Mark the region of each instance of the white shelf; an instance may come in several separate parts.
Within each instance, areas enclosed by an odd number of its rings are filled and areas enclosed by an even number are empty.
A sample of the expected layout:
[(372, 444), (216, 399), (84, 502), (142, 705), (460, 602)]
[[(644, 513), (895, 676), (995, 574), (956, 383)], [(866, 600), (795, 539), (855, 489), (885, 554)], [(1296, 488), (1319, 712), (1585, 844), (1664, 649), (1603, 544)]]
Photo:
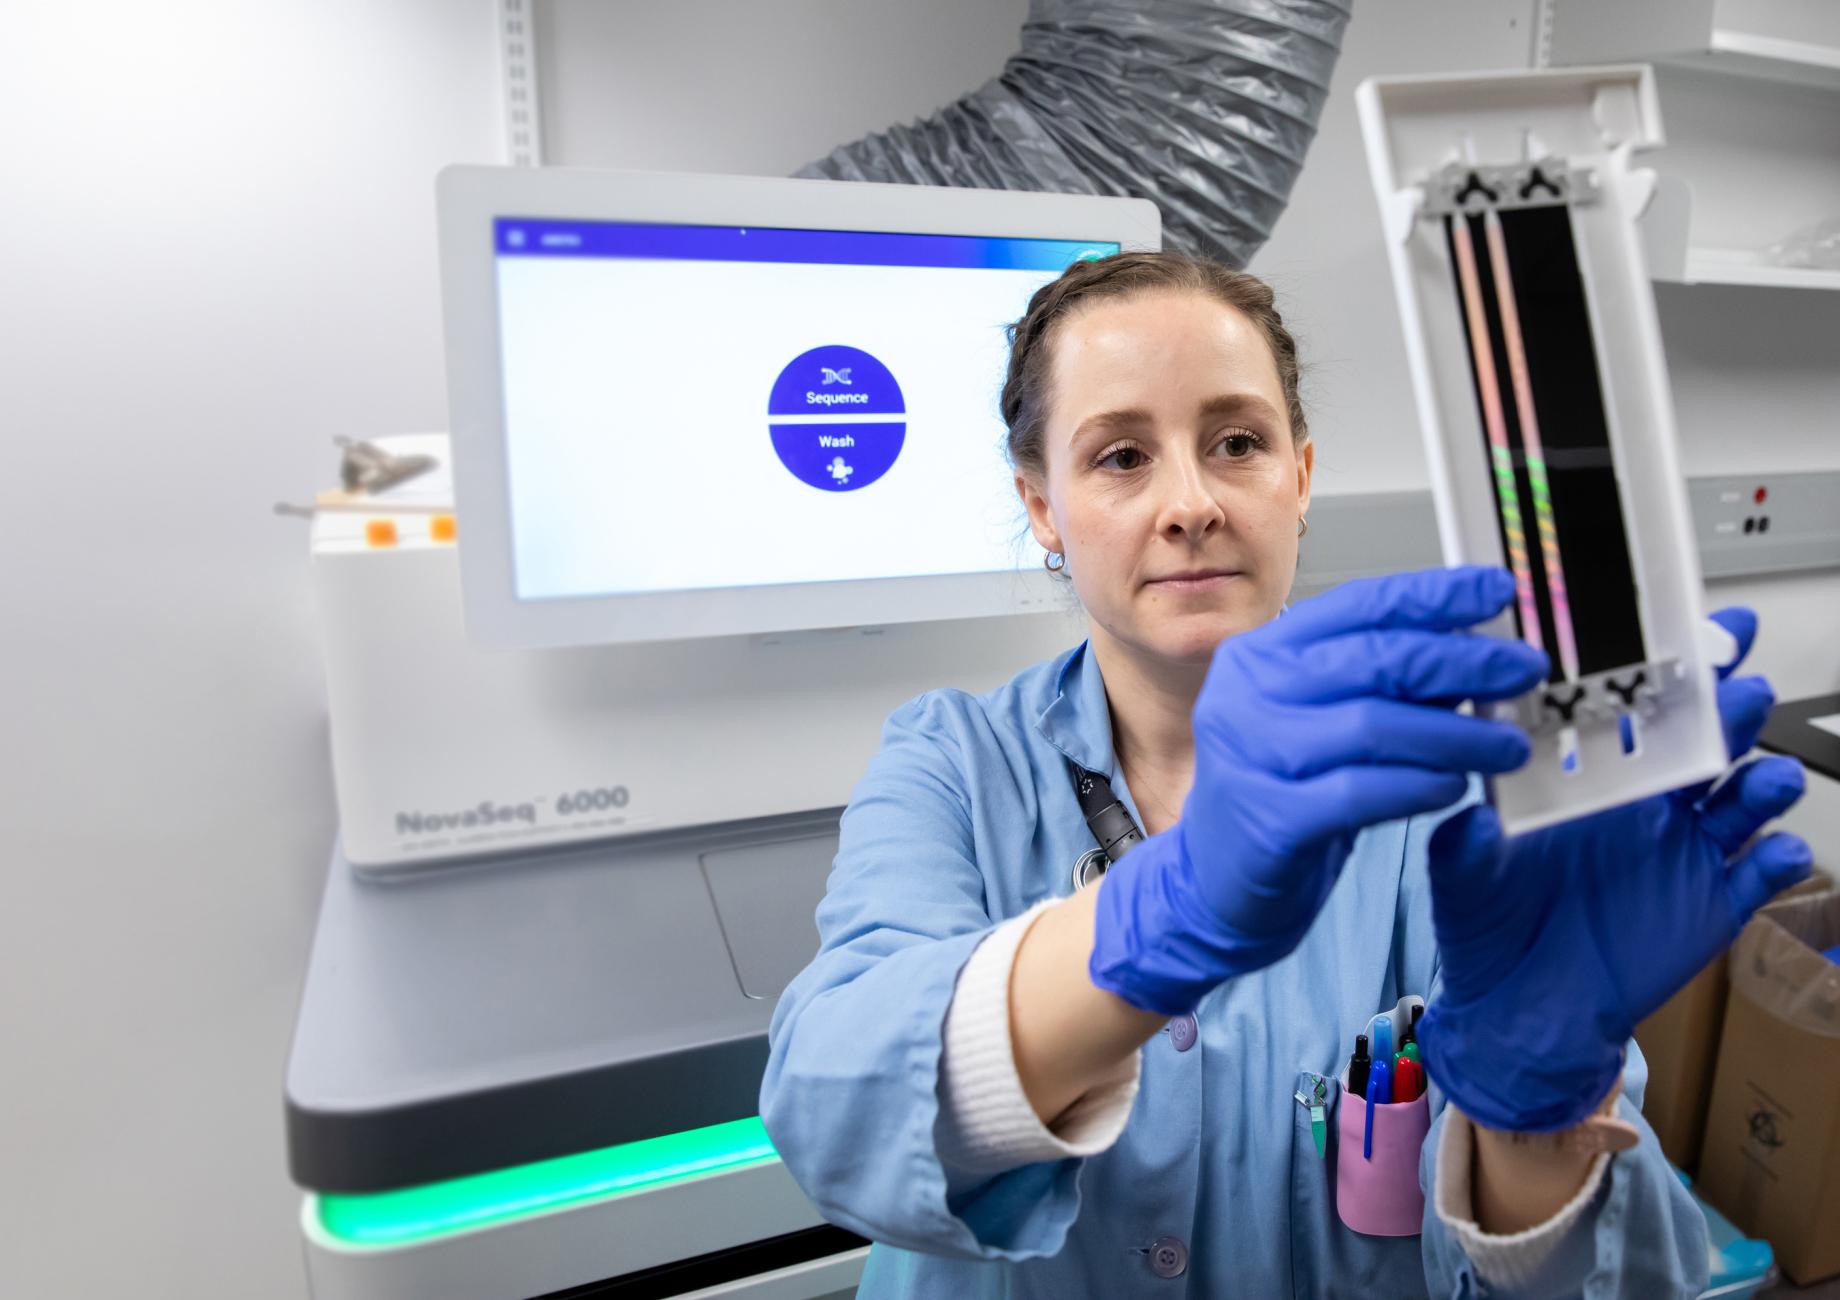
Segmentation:
[(1708, 50), (1670, 57), (1667, 61), (1741, 75), (1829, 88), (1840, 89), (1840, 48), (1728, 29), (1713, 29)]
[(1555, 64), (1574, 65), (1636, 60), (1694, 67), (1736, 76), (1796, 83), (1840, 91), (1840, 5), (1831, 0), (1543, 0), (1549, 19), (1542, 54)]
[(1779, 266), (1765, 261), (1761, 254), (1750, 250), (1706, 248), (1688, 249), (1683, 272), (1678, 275), (1657, 272), (1655, 279), (1684, 284), (1708, 284), (1840, 290), (1840, 269), (1799, 268)]

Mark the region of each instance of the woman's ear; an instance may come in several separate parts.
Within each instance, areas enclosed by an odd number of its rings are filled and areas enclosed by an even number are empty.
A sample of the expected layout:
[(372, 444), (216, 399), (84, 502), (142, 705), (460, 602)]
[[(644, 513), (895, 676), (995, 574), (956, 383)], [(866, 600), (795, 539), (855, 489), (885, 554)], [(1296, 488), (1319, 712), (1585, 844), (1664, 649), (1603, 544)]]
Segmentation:
[(1311, 499), (1311, 486), (1313, 474), (1314, 448), (1313, 440), (1306, 440), (1301, 446), (1296, 448), (1298, 508), (1299, 518), (1306, 517)]
[(1017, 473), (1014, 480), (1017, 492), (1028, 514), (1031, 534), (1038, 545), (1049, 552), (1065, 554), (1065, 550), (1054, 524), (1049, 505), (1039, 483), (1022, 473)]

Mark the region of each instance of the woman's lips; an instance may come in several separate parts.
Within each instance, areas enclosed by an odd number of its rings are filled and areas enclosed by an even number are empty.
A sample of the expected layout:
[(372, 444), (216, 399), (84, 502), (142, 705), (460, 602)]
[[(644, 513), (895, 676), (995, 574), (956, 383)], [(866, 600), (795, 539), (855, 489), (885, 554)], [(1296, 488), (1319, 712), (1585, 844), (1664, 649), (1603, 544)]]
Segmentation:
[(1242, 571), (1230, 570), (1210, 570), (1150, 580), (1147, 585), (1174, 592), (1204, 592), (1214, 590), (1243, 575)]

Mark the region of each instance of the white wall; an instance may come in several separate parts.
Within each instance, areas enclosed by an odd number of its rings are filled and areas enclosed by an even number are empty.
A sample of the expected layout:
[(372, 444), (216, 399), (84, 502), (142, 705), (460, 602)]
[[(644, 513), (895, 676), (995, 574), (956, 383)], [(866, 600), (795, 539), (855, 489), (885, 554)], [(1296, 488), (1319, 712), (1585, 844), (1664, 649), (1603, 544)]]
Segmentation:
[(769, 4), (719, 0), (545, 0), (538, 10), (538, 45), (546, 135), (545, 158), (552, 163), (645, 169), (784, 175), (865, 133), (926, 114), (996, 75), (1015, 48), (1027, 0), (776, 0)]
[[(444, 420), (430, 181), (439, 165), (499, 156), (491, 0), (293, 0), (145, 5), (13, 0), (0, 105), (0, 426), (7, 434), (0, 517), (9, 565), (0, 666), (15, 685), (3, 758), (7, 838), (0, 893), (0, 1296), (290, 1297), (303, 1293), (280, 1131), (281, 1068), (333, 819), (302, 529), (268, 516), (268, 503), (327, 483), (331, 436), (440, 428)], [(553, 6), (550, 139), (555, 160), (780, 173), (848, 138), (929, 109), (982, 82), (1011, 49), (1023, 0), (907, 5), (894, 0), (802, 0), (773, 5), (569, 0)], [(1328, 493), (1422, 485), (1423, 469), (1348, 91), (1368, 73), (1525, 63), (1527, 0), (1364, 0), (1322, 133), (1261, 269), (1278, 281), (1315, 364), (1310, 378)], [(1832, 421), (1836, 295), (1761, 297), (1742, 291), (1665, 290), (1661, 296), (1692, 471), (1840, 465)], [(1770, 627), (1761, 659), (1791, 692), (1833, 687), (1840, 576), (1728, 585), (1757, 601)], [(809, 70), (818, 47), (850, 76)]]
[(294, 1194), (284, 1173), (280, 1081), (302, 966), (334, 824), (303, 524), (270, 516), (270, 503), (330, 485), (333, 437), (443, 427), (444, 413), (431, 181), (438, 166), (499, 156), (492, 0), (266, 0), (262, 3), (9, 0), (0, 105), (0, 422), (6, 438), (0, 498), (9, 615), (0, 648), (7, 698), (0, 923), (0, 1296), (279, 1300), (303, 1294)]

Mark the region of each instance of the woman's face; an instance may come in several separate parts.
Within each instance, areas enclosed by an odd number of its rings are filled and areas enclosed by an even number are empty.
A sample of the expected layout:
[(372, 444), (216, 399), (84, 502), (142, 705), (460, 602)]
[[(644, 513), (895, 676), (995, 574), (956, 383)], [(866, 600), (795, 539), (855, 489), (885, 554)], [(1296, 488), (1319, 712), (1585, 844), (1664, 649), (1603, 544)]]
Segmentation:
[(1166, 660), (1205, 663), (1223, 638), (1270, 621), (1287, 598), (1296, 567), (1298, 522), (1308, 508), (1313, 448), (1293, 446), (1285, 399), (1271, 351), (1257, 327), (1241, 312), (1197, 291), (1159, 290), (1089, 303), (1061, 322), (1053, 338), (1044, 444), (1045, 481), (1016, 478), (1037, 542), (1063, 555), (1078, 597), (1099, 629), (1131, 650)]

